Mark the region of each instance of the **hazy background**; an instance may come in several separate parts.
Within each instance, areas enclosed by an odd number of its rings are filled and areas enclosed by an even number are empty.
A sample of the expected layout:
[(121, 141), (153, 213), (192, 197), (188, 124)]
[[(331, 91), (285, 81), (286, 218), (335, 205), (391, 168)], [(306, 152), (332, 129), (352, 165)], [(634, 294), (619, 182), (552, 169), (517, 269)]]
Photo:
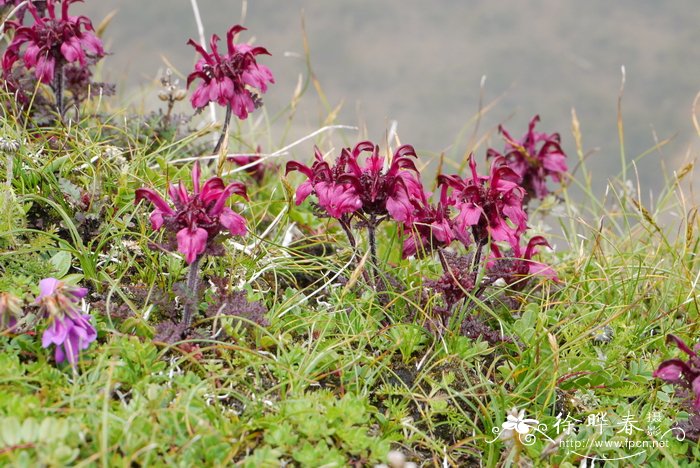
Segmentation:
[[(431, 2), (411, 0), (249, 0), (242, 40), (253, 38), (273, 54), (259, 59), (274, 72), (277, 82), (264, 97), (267, 110), (273, 116), (289, 102), (300, 73), (306, 74), (300, 18), (304, 12), (313, 68), (332, 106), (345, 102), (337, 123), (366, 125), (368, 137), (381, 141), (391, 120), (397, 120), (401, 142), (413, 144), (426, 158), (444, 151), (448, 156), (461, 158), (467, 143), (456, 138), (477, 111), (481, 77), (486, 75), (485, 102), (503, 96), (483, 121), (479, 134), (489, 133), (500, 121), (516, 136), (522, 135), (532, 114), (541, 114), (541, 131), (559, 131), (571, 158), (575, 159), (570, 110), (575, 106), (581, 125), (585, 150), (599, 148), (590, 160), (600, 185), (619, 171), (620, 163), (616, 121), (622, 64), (627, 72), (623, 109), (627, 156), (634, 157), (654, 146), (654, 131), (661, 140), (675, 135), (673, 142), (640, 161), (640, 176), (644, 189), (658, 189), (662, 184), (662, 172), (680, 168), (690, 148), (694, 157), (698, 139), (691, 122), (692, 101), (700, 89), (700, 4), (695, 0), (658, 1), (648, 0), (601, 0), (573, 1), (551, 0), (487, 1), (436, 0)], [(164, 67), (164, 56), (183, 74), (190, 73), (196, 52), (184, 43), (198, 36), (190, 0), (88, 0), (71, 8), (90, 15), (96, 25), (112, 10), (118, 10), (104, 37), (111, 53), (103, 67), (120, 86), (122, 97), (135, 97), (152, 85)], [(227, 28), (241, 20), (241, 0), (198, 0), (207, 38), (215, 32), (224, 38)], [(319, 125), (323, 111), (312, 88), (287, 140), (295, 139)], [(297, 149), (296, 157), (310, 156), (310, 146)], [(282, 125), (273, 126), (273, 141), (279, 141)], [(492, 145), (501, 150), (501, 140), (491, 138)], [(190, 106), (182, 104), (179, 111), (188, 111)], [(486, 148), (478, 150), (481, 159)]]

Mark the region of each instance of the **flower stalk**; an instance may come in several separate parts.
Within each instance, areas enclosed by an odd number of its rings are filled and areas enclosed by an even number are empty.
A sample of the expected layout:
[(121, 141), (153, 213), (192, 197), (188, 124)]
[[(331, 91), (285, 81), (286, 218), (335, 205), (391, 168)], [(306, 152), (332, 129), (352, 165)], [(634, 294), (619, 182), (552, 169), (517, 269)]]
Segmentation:
[(52, 88), (53, 87), (56, 103), (56, 107), (59, 118), (59, 121), (63, 119), (65, 110), (64, 107), (64, 76), (64, 65), (62, 60), (58, 60), (56, 65), (56, 69)]
[(226, 112), (223, 127), (219, 138), (214, 148), (213, 153), (218, 154), (222, 146), (226, 136), (228, 132), (228, 127), (229, 127), (232, 114), (232, 109), (230, 103), (226, 107)]
[(230, 122), (232, 115), (232, 109), (231, 104), (226, 105), (226, 110), (224, 122), (221, 134), (214, 148), (213, 153), (215, 155), (219, 154), (217, 169), (217, 175), (221, 175), (223, 168), (224, 164), (227, 160), (226, 155), (226, 148), (223, 148), (224, 143), (227, 139)]
[(376, 214), (371, 214), (366, 224), (370, 254), (370, 261), (373, 274), (373, 283), (376, 290), (380, 280), (380, 274), (378, 262), (376, 235), (376, 229), (381, 221), (377, 221)]
[(193, 262), (189, 265), (189, 269), (187, 277), (187, 292), (189, 296), (184, 306), (183, 323), (186, 330), (190, 328), (192, 323), (192, 319), (199, 306), (199, 274), (200, 270), (199, 266), (203, 255), (198, 255)]

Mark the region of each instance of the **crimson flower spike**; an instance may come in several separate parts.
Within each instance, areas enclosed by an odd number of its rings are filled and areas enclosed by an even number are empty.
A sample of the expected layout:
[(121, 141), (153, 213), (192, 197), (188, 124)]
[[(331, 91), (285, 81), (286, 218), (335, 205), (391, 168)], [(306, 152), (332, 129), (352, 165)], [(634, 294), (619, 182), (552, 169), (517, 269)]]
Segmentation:
[[(85, 68), (88, 56), (101, 59), (105, 54), (101, 40), (96, 36), (90, 19), (85, 16), (72, 16), (68, 14), (68, 7), (77, 0), (46, 0), (47, 16), (42, 16), (32, 1), (26, 6), (34, 19), (34, 23), (26, 26), (17, 21), (7, 21), (6, 28), (15, 30), (13, 39), (1, 58), (4, 77), (10, 76), (14, 64), (21, 59), (29, 70), (33, 68), (37, 79), (47, 85), (54, 81), (56, 70), (64, 64), (77, 62)], [(55, 7), (57, 2), (61, 4), (61, 17), (56, 16)], [(20, 52), (24, 46), (24, 53)]]
[(491, 241), (507, 241), (513, 249), (519, 248), (519, 237), (527, 229), (527, 215), (523, 209), (524, 189), (519, 186), (519, 176), (507, 166), (505, 159), (497, 157), (492, 163), (489, 176), (482, 176), (478, 174), (473, 156), (469, 156), (470, 178), (462, 180), (458, 175), (442, 175), (437, 179), (440, 186), (447, 186), (454, 190), (449, 198), (449, 204), (454, 206), (460, 212), (454, 220), (454, 226), (462, 238), (472, 235), (477, 244), (484, 245)]
[(520, 139), (513, 138), (503, 127), (499, 125), (499, 131), (505, 138), (506, 144), (503, 156), (494, 149), (488, 149), (487, 157), (491, 158), (504, 157), (508, 165), (521, 177), (521, 185), (526, 191), (528, 195), (542, 199), (550, 192), (546, 183), (548, 178), (561, 183), (568, 170), (566, 156), (561, 146), (559, 133), (548, 134), (535, 131), (535, 127), (540, 119), (536, 114), (530, 121), (527, 133)]
[[(394, 153), (388, 168), (384, 171), (384, 158), (380, 156), (378, 146), (368, 141), (362, 141), (353, 148), (344, 148), (333, 166), (324, 160), (319, 150), (315, 147), (315, 160), (310, 167), (296, 161), (287, 162), (286, 172), (299, 171), (309, 179), (296, 188), (296, 203), (301, 204), (310, 194), (315, 194), (321, 207), (332, 217), (340, 219), (343, 215), (356, 213), (372, 217), (380, 218), (386, 216), (403, 223), (413, 221), (416, 209), (411, 200), (423, 196), (423, 188), (413, 158), (417, 157), (412, 145), (400, 146)], [(363, 164), (360, 163), (360, 157), (369, 152)]]
[(234, 194), (247, 199), (246, 188), (242, 183), (236, 182), (226, 185), (220, 177), (213, 177), (200, 186), (201, 172), (199, 162), (195, 162), (192, 172), (193, 189), (190, 195), (181, 180), (177, 185), (170, 184), (168, 191), (172, 206), (167, 202), (152, 188), (141, 188), (136, 190), (135, 204), (145, 199), (156, 207), (150, 216), (152, 228), (159, 231), (163, 227), (176, 234), (177, 250), (183, 254), (188, 264), (193, 263), (212, 243), (218, 234), (224, 229), (235, 235), (245, 235), (247, 231), (245, 219), (226, 205), (227, 200)]
[(256, 56), (261, 55), (271, 55), (264, 47), (254, 47), (243, 43), (235, 45), (234, 40), (237, 33), (246, 29), (239, 25), (234, 25), (227, 33), (227, 53), (223, 54), (218, 50), (218, 43), (220, 39), (217, 35), (213, 35), (210, 42), (211, 52), (207, 52), (204, 47), (191, 39), (187, 42), (203, 57), (196, 62), (194, 71), (186, 78), (188, 87), (196, 80), (201, 80), (190, 99), (194, 109), (200, 109), (205, 107), (211, 102), (230, 107), (234, 115), (241, 119), (246, 119), (249, 113), (261, 104), (256, 92), (266, 93), (268, 83), (274, 83), (274, 78), (270, 70), (265, 66), (257, 63)]

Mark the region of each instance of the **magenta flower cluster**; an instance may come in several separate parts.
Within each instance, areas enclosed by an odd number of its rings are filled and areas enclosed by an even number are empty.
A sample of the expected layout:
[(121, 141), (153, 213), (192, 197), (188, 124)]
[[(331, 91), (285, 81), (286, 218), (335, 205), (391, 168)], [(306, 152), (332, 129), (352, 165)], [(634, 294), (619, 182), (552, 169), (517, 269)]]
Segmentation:
[(191, 39), (188, 41), (203, 57), (197, 61), (194, 71), (187, 77), (187, 86), (197, 79), (201, 79), (191, 98), (192, 106), (200, 110), (212, 101), (224, 106), (230, 106), (234, 115), (241, 119), (246, 119), (249, 113), (253, 111), (258, 103), (258, 97), (250, 89), (258, 90), (262, 93), (266, 92), (268, 83), (274, 83), (274, 79), (270, 70), (265, 66), (257, 63), (256, 56), (263, 54), (270, 55), (264, 47), (254, 47), (247, 44), (234, 44), (235, 35), (246, 29), (239, 25), (235, 25), (228, 31), (226, 39), (227, 45), (227, 53), (221, 53), (218, 48), (219, 37), (215, 34), (210, 41), (211, 52), (207, 52), (205, 48)]
[(66, 360), (73, 366), (77, 364), (80, 351), (87, 349), (97, 336), (94, 326), (90, 323), (91, 315), (82, 312), (80, 303), (87, 293), (87, 289), (68, 285), (54, 278), (46, 278), (39, 282), (40, 293), (35, 302), (49, 324), (42, 336), (42, 347), (47, 348), (52, 344), (56, 346), (55, 355), (56, 362), (60, 363)]
[(689, 356), (687, 361), (678, 358), (667, 360), (661, 363), (653, 376), (689, 389), (692, 396), (692, 406), (694, 410), (700, 413), (700, 354), (700, 344), (695, 345), (695, 351), (689, 347), (682, 339), (670, 333), (667, 337), (667, 342), (672, 342), (682, 351)]
[[(286, 173), (298, 171), (305, 175), (308, 179), (297, 188), (296, 195), (296, 205), (301, 204), (311, 193), (317, 197), (319, 206), (330, 216), (338, 219), (346, 215), (358, 214), (364, 216), (383, 217), (387, 216), (397, 221), (410, 223), (414, 221), (415, 209), (411, 199), (422, 195), (423, 189), (413, 158), (417, 157), (415, 151), (410, 145), (401, 146), (397, 149), (385, 170), (385, 158), (380, 156), (378, 146), (368, 141), (364, 141), (351, 148), (344, 148), (333, 165), (326, 161), (318, 148), (315, 148), (315, 160), (310, 167), (295, 161), (287, 162)], [(365, 152), (367, 156), (362, 165), (360, 160)]]
[[(43, 16), (31, 1), (27, 8), (35, 21), (30, 25), (24, 25), (17, 21), (7, 21), (6, 28), (14, 31), (14, 36), (2, 58), (2, 65), (4, 77), (9, 77), (15, 63), (21, 59), (28, 69), (33, 69), (37, 79), (43, 83), (48, 84), (54, 80), (56, 69), (64, 64), (77, 62), (84, 68), (87, 64), (88, 57), (97, 58), (104, 56), (102, 41), (96, 36), (90, 19), (84, 16), (71, 16), (68, 12), (69, 6), (79, 0), (46, 0), (46, 11)], [(56, 3), (60, 3), (61, 13), (58, 17), (55, 10)]]
[[(432, 295), (441, 295), (445, 305), (433, 307), (434, 318), (429, 319), (429, 329), (441, 332), (445, 330), (456, 306), (471, 297), (477, 297), (500, 278), (513, 290), (521, 290), (534, 275), (559, 281), (552, 268), (533, 259), (538, 246), (550, 246), (542, 236), (534, 236), (523, 245), (528, 217), (526, 209), (527, 193), (523, 185), (523, 176), (515, 170), (505, 156), (493, 156), (488, 175), (479, 174), (473, 155), (468, 158), (469, 174), (466, 178), (456, 175), (439, 175), (437, 202), (431, 204), (431, 194), (423, 186), (415, 162), (417, 155), (411, 146), (405, 145), (397, 149), (389, 161), (380, 156), (378, 146), (365, 140), (352, 148), (343, 149), (333, 163), (326, 160), (317, 147), (311, 167), (296, 161), (287, 162), (286, 172), (299, 171), (307, 178), (296, 190), (296, 203), (300, 204), (311, 195), (315, 195), (319, 208), (328, 216), (338, 219), (353, 248), (357, 246), (350, 221), (360, 218), (354, 226), (367, 228), (371, 264), (377, 269), (376, 228), (381, 221), (391, 219), (403, 227), (403, 258), (437, 251), (444, 274), (436, 281), (428, 280), (424, 283)], [(456, 240), (469, 249), (468, 255), (458, 255), (446, 249)], [(374, 273), (374, 288), (384, 288), (380, 273)], [(482, 256), (487, 245), (491, 251), (488, 259)], [(362, 163), (360, 157), (367, 155)]]
[[(522, 237), (527, 228), (526, 191), (522, 186), (523, 176), (513, 168), (510, 160), (504, 156), (493, 156), (488, 176), (479, 174), (473, 156), (469, 158), (470, 176), (464, 179), (458, 175), (442, 175), (438, 176), (439, 196), (437, 203), (431, 205), (430, 194), (425, 191), (415, 164), (416, 153), (412, 146), (405, 145), (398, 148), (388, 163), (380, 156), (378, 146), (368, 141), (363, 141), (351, 149), (345, 147), (333, 163), (327, 162), (319, 149), (315, 147), (315, 159), (310, 167), (296, 161), (287, 162), (286, 172), (299, 171), (308, 178), (296, 190), (296, 205), (300, 204), (311, 195), (315, 195), (319, 207), (329, 216), (340, 220), (347, 232), (350, 217), (358, 216), (362, 221), (392, 219), (404, 226), (403, 256), (407, 257), (445, 248), (456, 239), (468, 247), (475, 243), (479, 260), (483, 246), (491, 245), (491, 265), (497, 266), (492, 271), (513, 277), (537, 274), (552, 278), (557, 278), (551, 268), (531, 259), (538, 246), (549, 245), (540, 235), (530, 240), (525, 247), (521, 246)], [(508, 243), (512, 258), (503, 255), (497, 243)], [(361, 164), (361, 156), (368, 155)]]
[(472, 240), (479, 245), (485, 245), (490, 241), (505, 241), (515, 248), (521, 234), (527, 229), (527, 215), (523, 209), (524, 190), (519, 186), (520, 178), (507, 164), (504, 158), (495, 159), (491, 165), (489, 176), (482, 176), (477, 173), (475, 160), (470, 155), (469, 162), (471, 178), (463, 179), (456, 175), (439, 177), (439, 184), (452, 188), (452, 194), (448, 199), (448, 205), (454, 206), (458, 213), (453, 222), (453, 226), (464, 238), (471, 234)]
[(514, 139), (501, 125), (499, 129), (506, 141), (504, 155), (493, 149), (488, 150), (487, 157), (492, 158), (504, 157), (508, 165), (521, 179), (520, 185), (524, 188), (529, 197), (541, 199), (550, 193), (546, 183), (548, 177), (561, 184), (568, 169), (566, 161), (566, 156), (560, 145), (560, 137), (558, 133), (548, 134), (535, 131), (535, 126), (541, 120), (537, 114), (530, 121), (527, 133), (519, 140)]
[(152, 228), (157, 231), (164, 227), (176, 235), (177, 250), (184, 255), (187, 263), (193, 263), (212, 243), (218, 234), (224, 229), (235, 235), (245, 235), (247, 231), (245, 219), (226, 205), (227, 200), (235, 194), (247, 199), (245, 186), (240, 181), (225, 185), (222, 179), (218, 177), (209, 178), (202, 186), (200, 182), (201, 172), (199, 162), (195, 162), (192, 172), (193, 190), (189, 194), (181, 180), (177, 185), (173, 184), (169, 186), (168, 193), (173, 206), (172, 207), (152, 188), (141, 188), (136, 190), (136, 204), (144, 198), (153, 204), (155, 208), (150, 217)]
[(492, 248), (496, 247), (495, 242), (507, 242), (513, 251), (520, 251), (520, 238), (527, 228), (527, 215), (523, 208), (524, 189), (519, 185), (520, 178), (507, 164), (505, 158), (497, 158), (492, 162), (488, 177), (478, 173), (474, 159), (470, 156), (469, 161), (470, 177), (464, 179), (457, 175), (440, 175), (437, 182), (440, 187), (440, 196), (436, 205), (430, 205), (428, 193), (423, 192), (422, 196), (414, 200), (417, 210), (416, 222), (407, 225), (408, 235), (404, 242), (403, 257), (427, 252), (447, 246), (454, 240), (458, 240), (467, 247), (475, 242), (478, 250), (491, 242)]
[[(430, 204), (428, 193), (422, 191), (412, 201), (416, 209), (415, 222), (406, 224), (407, 234), (404, 240), (403, 257), (419, 255), (446, 247), (456, 239), (467, 247), (476, 243), (476, 259), (480, 258), (481, 246), (490, 245), (491, 254), (487, 266), (489, 275), (505, 278), (508, 284), (518, 283), (520, 279), (532, 275), (538, 275), (558, 280), (552, 268), (532, 259), (538, 246), (550, 246), (542, 236), (535, 236), (523, 247), (523, 236), (527, 228), (527, 202), (533, 195), (541, 199), (547, 194), (545, 179), (551, 177), (561, 182), (567, 169), (564, 155), (559, 143), (559, 135), (535, 132), (534, 128), (540, 117), (536, 116), (531, 120), (527, 134), (520, 141), (514, 141), (506, 131), (500, 128), (508, 142), (505, 156), (492, 149), (488, 150), (487, 155), (491, 162), (488, 176), (479, 174), (473, 156), (469, 158), (469, 177), (463, 178), (458, 175), (441, 175), (437, 178), (440, 189), (438, 202)], [(506, 243), (509, 251), (505, 256), (499, 243)]]

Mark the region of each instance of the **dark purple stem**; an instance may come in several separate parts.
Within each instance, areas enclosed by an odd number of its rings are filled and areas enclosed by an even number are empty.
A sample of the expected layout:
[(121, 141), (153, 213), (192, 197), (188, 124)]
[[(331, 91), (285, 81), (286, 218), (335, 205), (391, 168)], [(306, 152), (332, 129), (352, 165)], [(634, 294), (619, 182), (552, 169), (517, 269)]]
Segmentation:
[(186, 331), (190, 328), (193, 316), (199, 305), (199, 265), (203, 255), (198, 255), (190, 265), (187, 277), (187, 290), (188, 296), (185, 302), (184, 308), (183, 321)]
[(353, 235), (350, 227), (350, 223), (348, 219), (343, 219), (347, 216), (343, 214), (343, 217), (339, 219), (339, 221), (348, 239), (353, 250), (356, 250), (356, 241), (354, 235)]
[(480, 265), (482, 254), (483, 246), (487, 243), (488, 239), (484, 239), (480, 234), (481, 229), (478, 229), (478, 225), (472, 226), (472, 234), (476, 244), (476, 248), (473, 260), (473, 271), (478, 272)]
[[(351, 230), (350, 221), (347, 217), (347, 215), (343, 215), (339, 220), (340, 224), (344, 231), (347, 237), (355, 255), (359, 257), (356, 240)], [(364, 279), (366, 283), (370, 284), (370, 279), (366, 271), (363, 268), (362, 274)]]
[(229, 104), (226, 108), (226, 113), (224, 123), (220, 137), (214, 149), (213, 154), (217, 155), (219, 152), (226, 136), (227, 135), (232, 113), (231, 105)]
[(442, 248), (438, 247), (437, 252), (438, 250), (438, 257), (440, 261), (444, 273), (446, 273), (450, 272), (450, 269), (448, 264), (444, 255), (444, 252)]
[(56, 71), (53, 84), (55, 96), (58, 115), (60, 120), (64, 119), (63, 118), (65, 109), (64, 108), (63, 96), (64, 82), (64, 66), (61, 60), (58, 60), (56, 66)]
[(376, 233), (377, 221), (375, 215), (371, 215), (371, 216), (367, 224), (369, 245), (370, 245), (370, 259), (373, 266), (376, 272), (378, 264), (377, 258), (376, 237)]

